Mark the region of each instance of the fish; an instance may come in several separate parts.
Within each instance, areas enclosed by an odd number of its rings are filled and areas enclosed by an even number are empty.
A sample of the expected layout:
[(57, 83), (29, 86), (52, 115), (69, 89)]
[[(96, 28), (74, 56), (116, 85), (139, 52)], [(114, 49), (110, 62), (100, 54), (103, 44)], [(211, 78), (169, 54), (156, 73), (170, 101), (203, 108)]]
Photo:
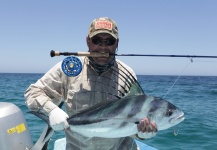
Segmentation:
[(184, 112), (170, 102), (158, 97), (143, 95), (137, 95), (133, 96), (129, 96), (118, 100), (114, 100), (100, 103), (99, 104), (74, 115), (67, 119), (71, 130), (77, 133), (81, 134), (86, 137), (91, 137), (114, 138), (118, 138), (122, 137), (131, 136), (138, 132), (137, 125), (141, 119), (148, 118), (152, 121), (156, 123), (158, 131), (167, 129), (176, 125), (183, 121), (185, 119)]
[[(121, 99), (115, 100), (108, 100), (100, 103), (96, 105), (71, 116), (67, 120), (69, 124), (72, 131), (82, 135), (86, 137), (117, 138), (135, 135), (138, 131), (137, 126), (141, 119), (148, 118), (152, 121), (156, 123), (158, 131), (167, 129), (176, 125), (183, 121), (185, 119), (184, 112), (170, 102), (158, 97), (151, 96), (145, 95), (137, 95), (125, 97)], [(34, 112), (35, 115), (42, 119), (49, 124), (49, 118), (41, 113)]]

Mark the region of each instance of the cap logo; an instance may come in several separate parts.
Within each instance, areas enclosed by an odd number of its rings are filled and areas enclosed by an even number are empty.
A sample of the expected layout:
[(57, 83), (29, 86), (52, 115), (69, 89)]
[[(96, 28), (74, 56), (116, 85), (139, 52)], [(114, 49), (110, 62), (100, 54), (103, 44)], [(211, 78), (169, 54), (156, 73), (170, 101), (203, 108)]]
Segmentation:
[(95, 24), (95, 29), (101, 29), (112, 30), (112, 23), (109, 21), (96, 21)]

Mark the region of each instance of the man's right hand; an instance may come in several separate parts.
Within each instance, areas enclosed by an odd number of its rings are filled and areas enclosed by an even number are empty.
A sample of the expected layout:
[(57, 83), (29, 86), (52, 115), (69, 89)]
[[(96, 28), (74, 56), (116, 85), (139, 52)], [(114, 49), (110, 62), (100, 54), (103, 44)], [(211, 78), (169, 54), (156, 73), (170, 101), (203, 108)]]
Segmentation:
[(49, 119), (50, 125), (54, 131), (57, 131), (66, 129), (70, 126), (69, 125), (67, 121), (67, 117), (68, 118), (70, 117), (61, 109), (57, 107), (58, 108), (53, 109), (49, 114)]

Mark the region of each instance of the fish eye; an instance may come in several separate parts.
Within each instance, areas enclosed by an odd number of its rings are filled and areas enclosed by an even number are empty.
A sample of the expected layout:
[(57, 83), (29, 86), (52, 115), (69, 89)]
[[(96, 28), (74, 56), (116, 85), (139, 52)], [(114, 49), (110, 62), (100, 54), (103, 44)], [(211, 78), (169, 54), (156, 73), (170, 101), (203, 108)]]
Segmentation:
[(173, 112), (170, 108), (166, 113), (167, 116), (171, 116), (173, 113)]

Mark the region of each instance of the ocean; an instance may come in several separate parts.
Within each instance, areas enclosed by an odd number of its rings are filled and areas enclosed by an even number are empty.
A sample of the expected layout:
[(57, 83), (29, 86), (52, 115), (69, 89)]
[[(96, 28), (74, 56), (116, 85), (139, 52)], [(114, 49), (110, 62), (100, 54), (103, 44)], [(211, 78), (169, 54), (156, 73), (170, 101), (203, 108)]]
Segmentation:
[[(141, 141), (160, 150), (212, 150), (216, 149), (217, 141), (217, 76), (160, 76), (156, 75), (152, 76), (148, 75), (138, 75), (138, 80), (147, 95), (161, 97), (171, 102), (184, 111), (186, 120), (174, 127), (163, 131), (159, 131), (154, 138)], [(45, 125), (43, 121), (31, 114), (27, 113), (28, 109), (25, 104), (24, 95), (23, 97), (24, 92), (31, 83), (35, 83), (44, 74), (38, 74), (0, 73), (0, 102), (9, 102), (18, 106), (22, 111), (29, 127), (33, 142), (35, 143), (39, 137)], [(54, 134), (49, 145), (49, 149), (52, 150), (55, 139), (64, 138), (63, 130)]]

